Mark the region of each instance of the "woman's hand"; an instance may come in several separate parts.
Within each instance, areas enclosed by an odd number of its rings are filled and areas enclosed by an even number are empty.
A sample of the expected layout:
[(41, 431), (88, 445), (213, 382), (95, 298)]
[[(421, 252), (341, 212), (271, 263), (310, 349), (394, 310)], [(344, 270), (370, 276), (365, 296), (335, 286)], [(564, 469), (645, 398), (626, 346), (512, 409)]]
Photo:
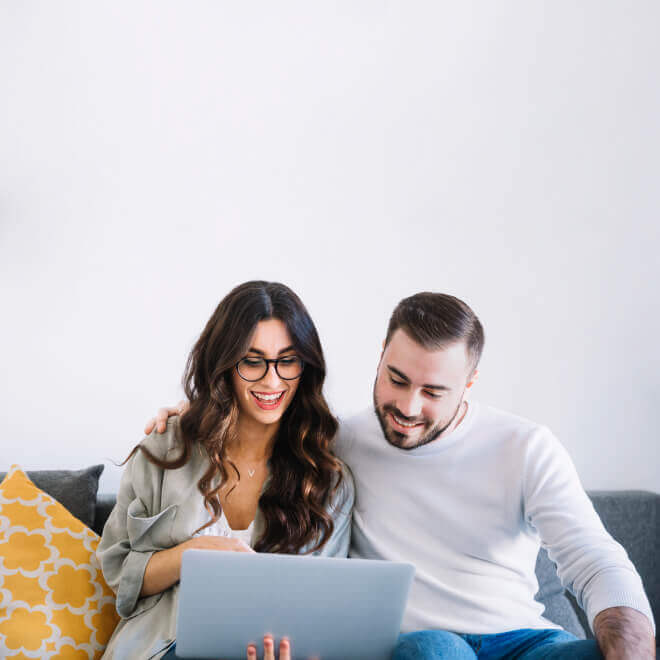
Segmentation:
[[(265, 635), (263, 640), (264, 650), (263, 660), (291, 660), (291, 648), (289, 640), (286, 638), (282, 638), (279, 645), (279, 654), (276, 658), (275, 651), (275, 645), (272, 635)], [(250, 644), (247, 648), (247, 660), (258, 660), (256, 645)], [(321, 660), (317, 657), (315, 658), (310, 658), (310, 660)]]
[[(291, 660), (290, 643), (286, 638), (282, 638), (279, 645), (279, 656), (276, 657), (274, 640), (271, 635), (265, 635), (263, 640), (264, 650), (263, 660)], [(247, 660), (258, 660), (257, 651), (257, 647), (251, 644), (247, 648)]]
[(191, 538), (183, 544), (185, 549), (197, 549), (252, 553), (256, 552), (250, 546), (243, 541), (237, 538), (218, 536), (209, 536), (203, 535)]
[(175, 407), (165, 407), (158, 410), (156, 417), (152, 418), (146, 425), (144, 431), (146, 435), (150, 434), (155, 427), (158, 433), (165, 433), (167, 426), (167, 419), (171, 416), (181, 415), (187, 411), (190, 405), (188, 401), (184, 399), (179, 402)]
[(140, 596), (143, 597), (159, 593), (170, 587), (180, 580), (182, 556), (183, 552), (188, 549), (199, 549), (251, 553), (256, 552), (240, 539), (220, 536), (199, 536), (167, 549), (153, 553), (146, 566)]

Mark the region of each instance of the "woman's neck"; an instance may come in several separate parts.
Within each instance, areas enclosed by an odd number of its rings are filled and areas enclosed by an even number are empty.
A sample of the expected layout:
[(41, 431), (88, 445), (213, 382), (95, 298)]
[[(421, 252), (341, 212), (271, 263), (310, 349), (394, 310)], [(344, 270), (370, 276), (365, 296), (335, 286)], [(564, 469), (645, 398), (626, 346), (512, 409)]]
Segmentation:
[(279, 422), (267, 425), (260, 423), (255, 420), (242, 416), (238, 419), (236, 440), (227, 446), (227, 451), (232, 458), (245, 460), (249, 462), (265, 462), (270, 458), (279, 426)]

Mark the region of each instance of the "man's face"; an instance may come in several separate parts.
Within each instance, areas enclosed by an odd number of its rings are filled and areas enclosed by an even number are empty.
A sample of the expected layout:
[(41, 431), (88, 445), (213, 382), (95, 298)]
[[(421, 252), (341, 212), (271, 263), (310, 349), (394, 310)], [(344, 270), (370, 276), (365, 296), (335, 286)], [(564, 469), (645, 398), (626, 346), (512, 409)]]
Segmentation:
[(460, 413), (466, 388), (472, 384), (473, 372), (465, 343), (461, 341), (448, 344), (445, 348), (429, 350), (414, 341), (402, 329), (398, 329), (392, 336), (381, 357), (374, 389), (374, 400), (375, 410), (386, 438), (390, 444), (403, 449), (412, 449), (432, 441), (451, 428)]

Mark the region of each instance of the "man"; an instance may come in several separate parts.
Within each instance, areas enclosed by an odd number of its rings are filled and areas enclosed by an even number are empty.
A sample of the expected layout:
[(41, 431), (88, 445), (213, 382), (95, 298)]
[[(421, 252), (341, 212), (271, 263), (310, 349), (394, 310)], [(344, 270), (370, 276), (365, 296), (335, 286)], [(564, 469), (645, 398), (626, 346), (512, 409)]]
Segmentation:
[[(622, 547), (608, 535), (585, 493), (569, 456), (548, 429), (523, 419), (467, 400), (466, 393), (475, 381), (484, 341), (482, 325), (467, 304), (447, 294), (421, 293), (402, 300), (392, 314), (377, 371), (373, 407), (342, 425), (336, 450), (353, 471), (356, 489), (350, 556), (413, 562), (417, 569), (394, 659), (458, 658), (542, 660), (595, 658), (640, 660), (656, 657), (651, 609), (639, 577)], [(533, 599), (538, 587), (535, 572), (536, 556), (541, 542), (557, 565), (560, 578), (584, 609), (598, 642), (579, 640), (542, 617), (543, 606)], [(166, 411), (159, 412), (160, 424), (166, 417)]]

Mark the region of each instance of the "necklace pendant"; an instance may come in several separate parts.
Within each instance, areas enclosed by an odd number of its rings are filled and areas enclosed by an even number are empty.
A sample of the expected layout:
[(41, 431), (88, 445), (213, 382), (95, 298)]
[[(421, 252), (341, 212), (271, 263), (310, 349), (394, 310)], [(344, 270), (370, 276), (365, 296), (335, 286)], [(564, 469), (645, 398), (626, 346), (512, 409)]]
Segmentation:
[(255, 469), (248, 469), (248, 475), (251, 479), (253, 477), (255, 473)]

